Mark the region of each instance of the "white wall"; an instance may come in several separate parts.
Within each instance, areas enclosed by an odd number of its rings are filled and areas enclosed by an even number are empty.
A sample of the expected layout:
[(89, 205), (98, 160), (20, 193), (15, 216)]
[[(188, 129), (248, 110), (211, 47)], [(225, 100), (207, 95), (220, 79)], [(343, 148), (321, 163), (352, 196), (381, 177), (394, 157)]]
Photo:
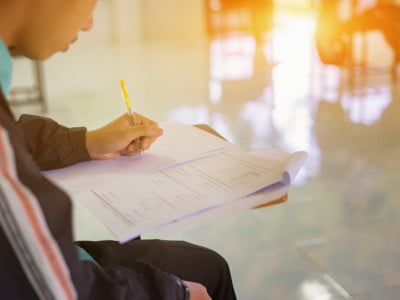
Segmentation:
[(144, 41), (165, 41), (190, 43), (204, 40), (206, 36), (205, 27), (205, 0), (108, 0), (106, 1), (99, 1), (94, 15), (95, 19), (95, 25), (90, 35), (90, 40), (109, 41), (118, 43), (140, 39)]
[(167, 40), (171, 41), (188, 42), (193, 42), (201, 40), (205, 38), (205, 0), (141, 0), (141, 12), (142, 36), (144, 40), (159, 40), (163, 41)]

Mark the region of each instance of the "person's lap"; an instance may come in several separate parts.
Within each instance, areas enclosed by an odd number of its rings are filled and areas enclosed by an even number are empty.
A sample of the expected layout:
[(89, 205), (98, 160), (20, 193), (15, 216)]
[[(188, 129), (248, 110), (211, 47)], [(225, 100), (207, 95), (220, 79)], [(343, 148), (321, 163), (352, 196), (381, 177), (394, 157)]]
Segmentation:
[(79, 246), (85, 249), (100, 265), (105, 266), (111, 264), (116, 264), (127, 267), (133, 267), (135, 260), (143, 260), (165, 272), (171, 273), (184, 280), (196, 282), (203, 284), (207, 289), (213, 299), (236, 299), (232, 283), (229, 267), (225, 259), (220, 255), (214, 251), (204, 247), (181, 241), (149, 240), (143, 240), (137, 239), (123, 244), (113, 241), (84, 241), (78, 242)]

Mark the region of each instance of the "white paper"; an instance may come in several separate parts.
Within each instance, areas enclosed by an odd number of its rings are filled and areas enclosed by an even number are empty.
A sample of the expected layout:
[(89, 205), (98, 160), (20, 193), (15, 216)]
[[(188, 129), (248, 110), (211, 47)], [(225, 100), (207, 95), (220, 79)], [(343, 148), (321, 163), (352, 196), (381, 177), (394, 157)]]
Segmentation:
[[(197, 215), (240, 199), (264, 188), (279, 184), (281, 188), (288, 186), (288, 177), (282, 168), (282, 163), (267, 161), (261, 158), (236, 149), (228, 150), (148, 175), (136, 178), (134, 182), (123, 180), (105, 185), (92, 187), (91, 191), (77, 196), (107, 227), (117, 238), (122, 243), (142, 234), (147, 231)], [(233, 209), (229, 207), (220, 211)], [(237, 209), (241, 205), (234, 205)], [(246, 205), (250, 205), (251, 199)]]
[[(199, 226), (202, 224), (211, 222), (223, 218), (241, 211), (250, 209), (260, 205), (266, 205), (279, 199), (286, 196), (291, 185), (283, 180), (262, 189), (257, 192), (242, 198), (226, 202), (221, 205), (213, 207), (207, 210), (197, 214), (192, 214), (169, 223), (156, 229), (159, 235), (168, 234), (174, 231), (182, 230), (186, 230), (191, 227)], [(265, 163), (279, 173), (284, 173), (288, 174), (286, 180), (293, 182), (301, 168), (307, 160), (307, 153), (303, 151), (294, 152), (290, 154), (280, 149), (269, 149), (252, 154), (263, 158)]]
[[(122, 243), (147, 231), (159, 228), (172, 228), (189, 222), (194, 224), (214, 217), (218, 217), (278, 199), (286, 194), (292, 181), (304, 163), (306, 154), (302, 152), (290, 154), (280, 151), (272, 151), (255, 155), (249, 154), (213, 135), (192, 126), (180, 124), (163, 124), (164, 135), (155, 142), (150, 150), (144, 153), (141, 160), (137, 157), (122, 157), (106, 161), (92, 161), (45, 173), (47, 177), (65, 189), (71, 194), (74, 201), (80, 201), (87, 209), (84, 216), (80, 216), (75, 227), (79, 231), (79, 227), (89, 228), (100, 225), (97, 219)], [(96, 217), (96, 221), (87, 217), (88, 211)]]

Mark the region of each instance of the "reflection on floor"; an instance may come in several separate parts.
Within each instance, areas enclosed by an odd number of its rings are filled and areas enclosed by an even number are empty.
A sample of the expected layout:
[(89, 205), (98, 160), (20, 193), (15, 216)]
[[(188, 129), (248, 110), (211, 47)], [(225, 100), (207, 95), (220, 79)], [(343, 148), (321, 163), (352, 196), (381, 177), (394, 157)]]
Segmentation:
[[(313, 41), (313, 15), (281, 15), (276, 19), (277, 26), (261, 41), (248, 34), (223, 35), (206, 42), (186, 43), (151, 42), (138, 40), (133, 43), (108, 43), (84, 33), (80, 43), (71, 47), (69, 53), (57, 55), (45, 63), (46, 83), (49, 110), (48, 114), (66, 125), (96, 127), (125, 112), (118, 85), (119, 79), (125, 79), (137, 109), (158, 121), (178, 121), (188, 123), (208, 123), (230, 141), (250, 150), (277, 147), (290, 151), (305, 150), (309, 152), (309, 160), (290, 192), (288, 202), (277, 206), (246, 212), (197, 228), (185, 229), (161, 237), (187, 240), (211, 247), (224, 255), (230, 263), (239, 299), (400, 299), (400, 237), (399, 214), (400, 150), (399, 85), (382, 66), (390, 66), (391, 51), (377, 33), (370, 36), (371, 43), (375, 45), (370, 61), (379, 66), (351, 81), (347, 69), (320, 65)], [(23, 81), (22, 66), (16, 65), (16, 81)], [(15, 111), (38, 112), (36, 107), (24, 107)], [(103, 238), (94, 231), (93, 238)], [(155, 232), (148, 237), (160, 237)], [(100, 11), (100, 22), (105, 13)]]

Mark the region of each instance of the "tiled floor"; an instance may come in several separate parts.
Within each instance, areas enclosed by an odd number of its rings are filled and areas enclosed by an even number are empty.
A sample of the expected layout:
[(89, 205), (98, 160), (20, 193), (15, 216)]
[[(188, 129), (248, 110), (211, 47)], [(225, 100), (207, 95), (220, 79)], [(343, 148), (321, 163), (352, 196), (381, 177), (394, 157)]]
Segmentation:
[[(314, 26), (313, 13), (297, 14), (280, 13), (276, 15), (276, 28), (268, 35), (267, 42), (257, 42), (251, 35), (241, 34), (208, 40), (203, 37), (170, 41), (153, 36), (122, 38), (118, 25), (110, 26), (112, 19), (105, 3), (100, 3), (97, 14), (97, 26), (92, 33), (82, 34), (81, 41), (64, 54), (58, 54), (45, 63), (46, 86), (49, 108), (48, 115), (67, 125), (97, 127), (125, 112), (118, 85), (119, 79), (125, 79), (138, 110), (158, 121), (179, 121), (187, 123), (208, 123), (232, 142), (248, 150), (277, 147), (290, 151), (307, 150), (310, 157), (290, 192), (288, 202), (277, 206), (245, 212), (204, 226), (172, 233), (161, 238), (183, 239), (211, 247), (224, 255), (230, 263), (239, 299), (308, 299), (400, 299), (400, 236), (399, 215), (400, 149), (399, 86), (382, 68), (374, 68), (374, 72), (350, 82), (348, 73), (332, 66), (321, 66), (316, 55), (312, 33)], [(368, 39), (373, 47), (369, 58), (371, 64), (388, 67), (392, 53), (378, 34), (371, 34)], [(27, 66), (21, 61), (16, 65), (15, 84), (30, 80), (23, 73)], [(36, 107), (17, 108), (15, 113), (26, 112), (41, 113)], [(103, 237), (104, 231), (92, 232), (94, 240)]]

